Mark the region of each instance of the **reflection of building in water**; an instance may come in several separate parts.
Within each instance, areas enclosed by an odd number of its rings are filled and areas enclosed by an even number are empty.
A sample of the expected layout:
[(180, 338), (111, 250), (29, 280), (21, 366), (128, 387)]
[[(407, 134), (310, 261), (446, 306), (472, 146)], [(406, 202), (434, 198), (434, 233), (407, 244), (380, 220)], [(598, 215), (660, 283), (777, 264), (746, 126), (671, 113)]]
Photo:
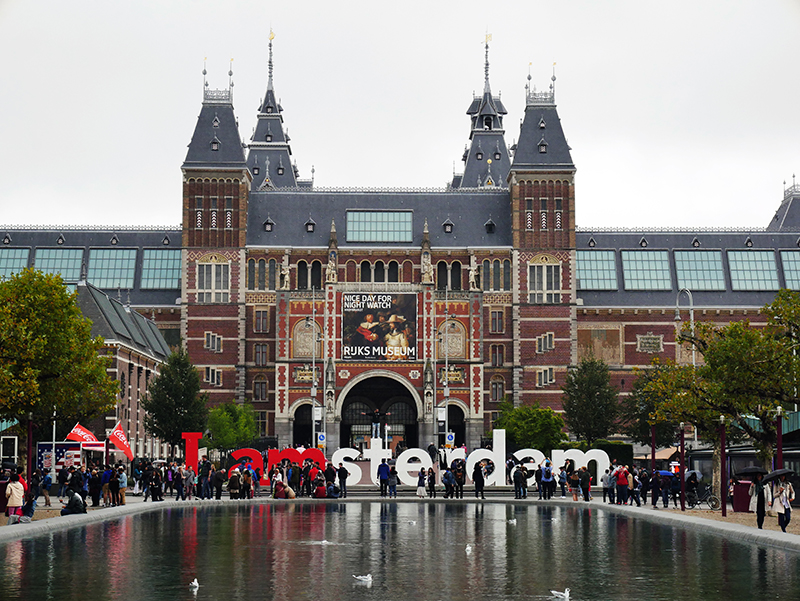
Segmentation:
[[(312, 442), (312, 374), (318, 374), (316, 402), (330, 448), (362, 442), (369, 434), (369, 414), (376, 409), (390, 413), (387, 425), (411, 447), (426, 446), (438, 436), (445, 362), (449, 365), (448, 422), (456, 434), (456, 443), (474, 447), (491, 428), (501, 399), (561, 409), (561, 390), (568, 368), (590, 354), (611, 365), (614, 383), (630, 391), (636, 366), (648, 365), (652, 358), (691, 360), (676, 340), (675, 299), (681, 287), (692, 290), (697, 320), (763, 319), (757, 311), (781, 287), (800, 288), (800, 202), (800, 188), (792, 185), (769, 228), (742, 231), (578, 230), (575, 224), (575, 168), (555, 103), (554, 84), (543, 93), (529, 87), (512, 107), (524, 116), (513, 146), (508, 148), (503, 121), (508, 109), (490, 87), (487, 55), (482, 93), (472, 98), (467, 111), (470, 124), (462, 171), (441, 189), (325, 189), (299, 177), (273, 84), (270, 42), (269, 77), (251, 138), (242, 146), (230, 90), (206, 90), (184, 164), (181, 229), (11, 229), (0, 233), (0, 276), (29, 265), (61, 273), (67, 281), (76, 282), (85, 266), (88, 280), (111, 295), (129, 295), (132, 307), (155, 319), (170, 344), (182, 340), (201, 373), (212, 404), (234, 399), (254, 405), (262, 437), (277, 437), (279, 445)], [(625, 190), (623, 167), (614, 195), (647, 192)], [(411, 126), (409, 133), (422, 139), (430, 130)], [(682, 298), (683, 319), (688, 319), (686, 296)]]

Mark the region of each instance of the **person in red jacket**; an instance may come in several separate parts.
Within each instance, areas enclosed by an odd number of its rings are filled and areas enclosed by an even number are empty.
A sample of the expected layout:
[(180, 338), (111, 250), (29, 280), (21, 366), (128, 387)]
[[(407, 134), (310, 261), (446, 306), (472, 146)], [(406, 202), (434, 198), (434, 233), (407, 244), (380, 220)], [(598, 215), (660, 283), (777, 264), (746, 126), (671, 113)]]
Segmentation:
[(627, 504), (629, 489), (629, 481), (628, 479), (629, 473), (626, 466), (619, 466), (616, 476), (617, 480), (617, 489), (616, 504), (621, 505)]

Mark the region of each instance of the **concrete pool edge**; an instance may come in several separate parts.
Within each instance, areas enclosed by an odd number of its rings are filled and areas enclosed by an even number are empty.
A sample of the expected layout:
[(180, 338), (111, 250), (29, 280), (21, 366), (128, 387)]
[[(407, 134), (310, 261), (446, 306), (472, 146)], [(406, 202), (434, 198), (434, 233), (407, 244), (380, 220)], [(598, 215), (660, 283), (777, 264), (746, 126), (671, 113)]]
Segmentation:
[(124, 506), (92, 510), (86, 514), (61, 516), (0, 528), (0, 544), (11, 542), (67, 529), (121, 518), (140, 513), (174, 508), (243, 505), (303, 503), (359, 503), (366, 502), (415, 504), (432, 502), (442, 504), (489, 504), (520, 505), (528, 507), (569, 507), (585, 510), (600, 510), (610, 513), (640, 518), (663, 525), (690, 527), (701, 527), (707, 533), (746, 543), (800, 552), (800, 535), (768, 530), (759, 530), (753, 527), (658, 510), (652, 510), (650, 506), (636, 507), (612, 505), (595, 502), (588, 503), (557, 499), (547, 501), (492, 498), (484, 500), (470, 499), (436, 499), (401, 498), (390, 500), (376, 496), (360, 496), (346, 499), (315, 499), (303, 498), (292, 500), (274, 499), (267, 497), (239, 501), (221, 500), (164, 501), (155, 503), (133, 502)]

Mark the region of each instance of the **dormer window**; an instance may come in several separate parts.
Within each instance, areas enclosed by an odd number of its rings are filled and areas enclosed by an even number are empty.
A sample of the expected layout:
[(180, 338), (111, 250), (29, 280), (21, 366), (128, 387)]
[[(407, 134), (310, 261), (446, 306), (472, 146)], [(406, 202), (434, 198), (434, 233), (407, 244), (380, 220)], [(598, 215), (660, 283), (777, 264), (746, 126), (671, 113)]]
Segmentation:
[(218, 151), (220, 146), (220, 142), (216, 136), (215, 136), (211, 142), (211, 150), (214, 151)]
[(545, 129), (546, 125), (545, 121), (543, 117), (541, 117), (539, 123), (539, 128), (541, 129)]
[(501, 158), (501, 153), (499, 152), (495, 152), (494, 157), (495, 160), (500, 160)]
[(309, 218), (309, 219), (305, 224), (305, 228), (307, 233), (312, 233), (314, 232), (316, 223), (312, 220), (314, 219)]
[(273, 108), (270, 106), (268, 106), (266, 111), (267, 113), (271, 113), (273, 112)]
[(270, 219), (272, 218), (268, 218), (263, 224), (265, 233), (266, 232), (272, 232), (275, 224), (273, 220)]
[(753, 246), (753, 242), (751, 238), (749, 237), (748, 237), (745, 242), (745, 246), (748, 248), (752, 248)]
[(280, 165), (277, 169), (277, 174), (279, 175), (283, 175), (284, 173), (284, 169), (282, 165)]
[(113, 235), (110, 241), (111, 244), (113, 245), (117, 245), (118, 243), (118, 237), (115, 235)]
[(644, 237), (640, 239), (639, 245), (640, 247), (645, 248), (648, 246), (648, 242)]
[(260, 171), (260, 168), (257, 166), (259, 165), (254, 165), (253, 169), (253, 173), (254, 175), (258, 175)]
[(6, 245), (10, 244), (12, 241), (10, 235), (6, 234), (3, 240), (3, 244)]
[(444, 233), (448, 234), (452, 234), (454, 226), (453, 222), (449, 219), (447, 219), (442, 225)]
[(218, 128), (220, 124), (220, 121), (217, 115), (216, 117), (216, 114), (212, 122), (212, 127), (214, 128)]
[(479, 150), (476, 154), (476, 159), (480, 161), (481, 160), (483, 159), (483, 153), (480, 151)]
[(541, 143), (540, 141), (538, 148), (540, 153), (546, 153), (547, 151), (547, 143), (543, 141)]
[(492, 119), (489, 115), (484, 118), (484, 130), (491, 130), (492, 128)]
[(484, 226), (487, 234), (493, 234), (495, 231), (495, 224), (491, 218), (484, 223)]
[(165, 235), (165, 236), (162, 241), (162, 245), (167, 246), (171, 243), (170, 242), (169, 236)]
[(58, 245), (62, 245), (65, 243), (65, 239), (63, 235), (59, 235), (56, 242)]
[(273, 137), (271, 133), (267, 133), (265, 137), (266, 142), (272, 142)]

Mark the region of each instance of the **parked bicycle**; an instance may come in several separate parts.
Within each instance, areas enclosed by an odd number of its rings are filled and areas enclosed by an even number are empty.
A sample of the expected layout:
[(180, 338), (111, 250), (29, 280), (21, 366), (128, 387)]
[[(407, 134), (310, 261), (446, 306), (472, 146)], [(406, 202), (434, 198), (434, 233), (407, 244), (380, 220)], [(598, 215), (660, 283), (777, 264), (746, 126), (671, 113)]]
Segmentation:
[(690, 509), (692, 509), (705, 503), (711, 510), (719, 510), (721, 507), (721, 502), (719, 498), (711, 493), (710, 487), (706, 487), (702, 492), (698, 494), (692, 491), (687, 494), (687, 504)]

